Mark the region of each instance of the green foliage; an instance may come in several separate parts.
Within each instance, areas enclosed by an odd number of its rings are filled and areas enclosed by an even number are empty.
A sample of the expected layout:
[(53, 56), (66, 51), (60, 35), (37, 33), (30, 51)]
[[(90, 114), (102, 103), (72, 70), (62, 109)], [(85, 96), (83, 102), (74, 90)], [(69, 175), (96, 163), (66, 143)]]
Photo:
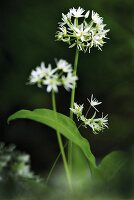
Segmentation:
[[(57, 130), (68, 139), (78, 146), (79, 146), (82, 151), (87, 159), (90, 165), (91, 172), (96, 175), (96, 176), (99, 180), (108, 181), (115, 177), (123, 166), (127, 163), (128, 159), (123, 152), (117, 151), (111, 153), (106, 156), (97, 167), (95, 161), (95, 159), (90, 149), (90, 145), (86, 139), (82, 137), (73, 120), (72, 120), (68, 117), (64, 115), (59, 113), (55, 113), (54, 111), (47, 109), (37, 109), (33, 111), (26, 110), (22, 110), (15, 113), (9, 117), (8, 122), (9, 122), (16, 119), (30, 119), (44, 124), (56, 130)], [(81, 167), (81, 170), (85, 168), (87, 169), (86, 166), (86, 161), (81, 160), (77, 158), (83, 158), (80, 151), (79, 150), (80, 155), (75, 157), (75, 161), (77, 160), (78, 162), (77, 164), (81, 163), (80, 164), (77, 168), (76, 163), (75, 164), (74, 169), (78, 170), (78, 173), (80, 170), (80, 165)], [(83, 162), (82, 167), (81, 164), (82, 162)], [(82, 171), (81, 174), (83, 174)]]
[(35, 109), (34, 111), (24, 110), (19, 111), (9, 117), (8, 122), (12, 120), (18, 119), (21, 118), (26, 119), (30, 119), (44, 124), (49, 126), (54, 129), (59, 131), (62, 134), (68, 139), (75, 144), (79, 146), (88, 160), (89, 162), (91, 171), (93, 172), (96, 167), (95, 158), (92, 153), (90, 149), (90, 147), (88, 141), (84, 138), (81, 135), (75, 124), (75, 122), (68, 117), (62, 114), (54, 112), (54, 111), (47, 109)]
[(130, 159), (126, 153), (119, 151), (116, 151), (112, 152), (105, 156), (102, 160), (98, 167), (98, 171), (100, 176), (103, 181), (109, 181), (116, 177), (122, 168), (126, 167), (128, 162)]
[[(120, 151), (113, 152), (106, 156), (104, 158), (98, 166), (97, 170), (98, 172), (98, 176), (96, 176), (96, 179), (92, 179), (87, 176), (84, 180), (78, 179), (74, 176), (73, 184), (74, 188), (72, 193), (69, 192), (66, 183), (62, 169), (56, 172), (54, 177), (51, 182), (52, 183), (51, 187), (47, 188), (43, 182), (35, 182), (35, 175), (31, 180), (31, 173), (32, 172), (28, 173), (27, 179), (25, 174), (20, 176), (20, 168), (17, 168), (11, 167), (17, 164), (18, 166), (22, 163), (30, 167), (28, 158), (28, 164), (26, 161), (28, 156), (13, 149), (16, 148), (12, 145), (8, 146), (10, 147), (5, 147), (4, 144), (1, 144), (0, 149), (0, 177), (7, 178), (2, 181), (0, 179), (0, 199), (5, 200), (11, 199), (15, 200), (26, 199), (31, 200), (38, 199), (43, 200), (48, 199), (46, 200), (52, 199), (57, 200), (63, 199), (78, 200), (82, 198), (86, 200), (90, 198), (96, 200), (106, 199), (104, 200), (113, 199), (123, 199), (121, 192), (123, 191), (118, 191), (119, 185), (122, 190), (122, 185), (129, 184), (121, 178), (125, 176), (129, 178), (129, 182), (131, 182), (130, 176), (133, 174), (129, 174), (130, 168), (130, 162), (131, 158), (127, 154)], [(10, 116), (9, 120), (20, 118), (20, 116), (16, 117)], [(129, 187), (129, 194), (125, 197), (131, 197), (131, 187)], [(6, 180), (10, 173), (9, 181)], [(30, 118), (26, 116), (27, 113), (25, 112), (25, 118)], [(57, 112), (57, 118), (59, 118), (59, 114)], [(79, 166), (81, 169), (82, 171), (82, 166)], [(5, 174), (3, 177), (3, 170)], [(109, 197), (109, 190), (111, 191)], [(8, 192), (6, 191), (8, 187)]]

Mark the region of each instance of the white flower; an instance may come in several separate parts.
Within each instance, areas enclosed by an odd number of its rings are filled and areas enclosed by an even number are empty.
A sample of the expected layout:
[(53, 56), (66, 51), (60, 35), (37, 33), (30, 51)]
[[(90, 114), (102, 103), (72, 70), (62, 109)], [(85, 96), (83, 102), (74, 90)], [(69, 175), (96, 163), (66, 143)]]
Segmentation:
[(89, 16), (90, 11), (87, 11), (86, 15), (85, 13), (85, 18), (88, 18)]
[(37, 67), (38, 75), (39, 73), (41, 78), (42, 78), (46, 76), (50, 76), (54, 73), (53, 72), (51, 64), (48, 64), (48, 67), (45, 67), (45, 63), (43, 62), (42, 61), (40, 67)]
[[(92, 117), (91, 118), (87, 118), (87, 114), (86, 112), (86, 115), (83, 115), (83, 108), (84, 108), (83, 104), (81, 105), (76, 104), (78, 103), (74, 103), (74, 108), (70, 108), (71, 111), (77, 116), (78, 120), (81, 120), (82, 122), (80, 126), (84, 126), (86, 129), (88, 125), (92, 130), (94, 134), (97, 134), (102, 131), (106, 128), (108, 128), (108, 115), (104, 116), (103, 117), (103, 113), (102, 112), (102, 117), (98, 118), (96, 118), (96, 110), (94, 113)], [(93, 99), (93, 95), (92, 94), (91, 101), (93, 106), (100, 104), (102, 102), (99, 102), (95, 99)], [(88, 108), (88, 111), (87, 112), (90, 110)]]
[[(86, 120), (87, 120), (85, 116), (83, 115), (81, 115), (80, 118), (80, 120), (84, 122), (84, 124), (86, 124)], [(82, 103), (82, 105), (83, 105), (83, 104)]]
[(98, 34), (96, 34), (92, 37), (92, 41), (91, 45), (97, 47), (101, 50), (102, 45), (103, 47), (104, 42), (102, 38), (102, 35)]
[(102, 114), (102, 118), (100, 120), (100, 124), (101, 122), (102, 126), (108, 128), (108, 113), (107, 115), (103, 117), (103, 112)]
[(70, 108), (71, 111), (76, 115), (77, 115), (78, 119), (79, 118), (82, 116), (83, 108), (84, 108), (83, 104), (81, 105), (76, 104), (78, 103), (74, 103), (74, 108)]
[(95, 98), (93, 98), (93, 94), (91, 95), (91, 99), (90, 101), (87, 97), (87, 99), (92, 107), (98, 112), (100, 112), (96, 109), (95, 105), (96, 106), (102, 103), (103, 102), (97, 102), (99, 101)]
[(84, 9), (79, 7), (78, 9), (72, 8), (69, 10), (69, 12), (71, 15), (72, 16), (76, 18), (83, 17), (83, 15), (82, 15), (85, 10)]
[(59, 24), (62, 28), (66, 23), (67, 25), (68, 17), (64, 14), (62, 13), (62, 21), (64, 22), (59, 22)]
[(48, 67), (44, 69), (44, 77), (52, 76), (54, 74), (55, 70), (53, 70), (51, 64), (48, 64)]
[(38, 87), (41, 87), (42, 81), (43, 78), (49, 76), (51, 76), (53, 73), (53, 69), (52, 71), (50, 63), (46, 69), (45, 64), (44, 62), (41, 62), (41, 66), (36, 67), (36, 68), (34, 71), (33, 69), (29, 78), (29, 83), (32, 84), (36, 84), (37, 82)]
[(43, 84), (46, 85), (47, 85), (47, 92), (51, 92), (53, 90), (56, 92), (58, 92), (58, 86), (62, 85), (61, 84), (58, 79), (58, 75), (54, 74), (56, 75), (54, 75), (51, 77), (47, 77), (46, 80), (43, 81)]
[(96, 111), (93, 116), (92, 117), (92, 118), (87, 119), (86, 117), (82, 115), (80, 118), (83, 122), (84, 123), (84, 127), (87, 127), (87, 125), (91, 128), (94, 134), (98, 134), (100, 132), (104, 130), (104, 128), (108, 128), (108, 120), (107, 116), (108, 116), (107, 114), (104, 118), (103, 116), (103, 112), (102, 115), (102, 117), (100, 118), (95, 118), (96, 114)]
[(44, 76), (45, 66), (44, 62), (41, 62), (41, 66), (36, 67), (36, 68), (34, 71), (33, 69), (29, 78), (29, 82), (30, 84), (34, 84), (37, 83), (38, 87), (41, 87), (41, 81)]
[(47, 66), (46, 68), (44, 62), (41, 62), (41, 66), (36, 67), (36, 68), (34, 71), (33, 69), (29, 78), (29, 84), (37, 84), (38, 87), (43, 87), (41, 86), (46, 85), (47, 87), (47, 92), (51, 92), (53, 90), (56, 92), (58, 92), (58, 86), (64, 86), (64, 88), (68, 91), (74, 87), (76, 80), (78, 80), (78, 77), (73, 75), (73, 72), (72, 65), (67, 62), (67, 61), (63, 59), (58, 59), (60, 60), (55, 60), (56, 64), (56, 66), (53, 70), (51, 64), (48, 64), (48, 68)]
[(103, 117), (103, 113), (102, 112), (102, 117), (94, 120), (96, 122), (102, 127), (104, 127), (108, 128), (108, 115), (107, 115)]
[(41, 80), (40, 73), (38, 73), (38, 69), (36, 67), (36, 70), (32, 70), (31, 74), (29, 78), (29, 84), (33, 84), (37, 83), (38, 87), (41, 87), (41, 82), (40, 84)]
[(65, 60), (61, 59), (58, 61), (56, 61), (57, 69), (61, 70), (66, 73), (72, 72), (72, 68), (71, 64), (70, 64)]
[(104, 118), (103, 116), (103, 112), (102, 114), (102, 118), (94, 119), (90, 122), (90, 126), (92, 129), (94, 134), (98, 134), (99, 132), (104, 130), (104, 128), (108, 128), (108, 120), (107, 116), (108, 116), (107, 114)]
[(94, 134), (97, 134), (103, 130), (103, 128), (97, 123), (93, 122), (89, 125), (92, 129)]
[(91, 17), (94, 23), (98, 24), (102, 24), (103, 20), (103, 18), (99, 16), (99, 14), (94, 12), (93, 10), (92, 13)]
[(82, 42), (85, 41), (86, 41), (86, 35), (87, 37), (92, 34), (89, 32), (90, 28), (91, 27), (88, 27), (84, 29), (84, 25), (82, 23), (78, 28), (74, 27), (75, 33), (76, 31), (76, 35)]
[(80, 119), (83, 123), (83, 125), (86, 129), (88, 124), (89, 126), (89, 121), (83, 114), (82, 116), (81, 114)]
[(78, 81), (78, 77), (73, 75), (73, 74), (69, 72), (66, 77), (64, 76), (62, 76), (61, 81), (62, 79), (62, 83), (64, 87), (67, 91), (71, 91), (69, 90), (73, 88), (76, 81), (77, 79)]
[(106, 25), (107, 24), (103, 24), (103, 18), (99, 16), (99, 14), (92, 11), (91, 15), (89, 10), (84, 15), (85, 10), (84, 9), (79, 7), (78, 9), (72, 8), (69, 11), (66, 15), (62, 13), (62, 22), (59, 23), (59, 29), (56, 34), (56, 37), (58, 41), (62, 41), (67, 43), (68, 45), (69, 43), (69, 48), (71, 48), (75, 46), (81, 51), (87, 52), (88, 50), (90, 54), (90, 49), (93, 47), (98, 47), (99, 50), (101, 50), (101, 47), (105, 44), (104, 39), (107, 38), (106, 36), (109, 31), (109, 28), (108, 30), (104, 29)]

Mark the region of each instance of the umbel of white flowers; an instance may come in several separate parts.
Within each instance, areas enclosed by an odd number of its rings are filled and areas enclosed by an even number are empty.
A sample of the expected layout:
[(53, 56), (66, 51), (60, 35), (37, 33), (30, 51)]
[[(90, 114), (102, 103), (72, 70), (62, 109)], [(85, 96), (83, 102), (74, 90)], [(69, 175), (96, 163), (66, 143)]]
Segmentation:
[[(102, 103), (103, 102), (98, 102), (98, 100), (93, 97), (93, 94), (91, 97), (91, 100), (88, 99), (88, 100), (90, 104), (90, 106), (85, 116), (84, 114), (83, 116), (83, 108), (84, 108), (83, 104), (81, 105), (76, 104), (78, 103), (74, 103), (74, 108), (70, 108), (71, 111), (77, 116), (78, 120), (81, 120), (82, 122), (82, 124), (86, 129), (88, 125), (92, 130), (94, 134), (98, 134), (100, 132), (104, 130), (104, 128), (108, 128), (108, 115), (105, 116), (104, 117), (102, 112), (102, 117), (98, 118), (94, 118), (96, 117), (96, 111), (99, 112), (96, 108), (95, 106), (96, 106)], [(87, 118), (87, 115), (89, 111), (90, 109), (90, 107), (92, 107), (96, 110), (91, 118)]]
[(44, 62), (41, 62), (41, 65), (36, 67), (36, 69), (31, 72), (29, 79), (29, 84), (37, 84), (38, 87), (42, 87), (45, 85), (47, 86), (46, 90), (48, 91), (46, 92), (51, 92), (53, 89), (53, 91), (58, 92), (58, 86), (64, 86), (64, 88), (68, 91), (73, 88), (74, 84), (78, 78), (77, 76), (73, 75), (73, 72), (72, 65), (67, 62), (66, 60), (61, 59), (58, 61), (59, 60), (55, 60), (56, 64), (56, 68), (52, 69), (52, 68), (51, 64), (48, 64), (48, 67), (46, 67)]
[(86, 51), (88, 50), (90, 54), (90, 49), (93, 47), (98, 47), (99, 50), (101, 50), (101, 48), (105, 42), (104, 41), (105, 38), (107, 38), (106, 36), (109, 31), (109, 29), (106, 30), (105, 28), (106, 24), (103, 23), (103, 18), (99, 16), (99, 14), (93, 11), (92, 12), (88, 11), (87, 10), (86, 14), (84, 9), (79, 7), (78, 9), (72, 8), (71, 8), (67, 14), (63, 14), (62, 12), (62, 22), (59, 23), (58, 31), (56, 33), (56, 37), (58, 41), (62, 41), (67, 43), (69, 44), (69, 48), (71, 48), (75, 46), (81, 51), (87, 52)]

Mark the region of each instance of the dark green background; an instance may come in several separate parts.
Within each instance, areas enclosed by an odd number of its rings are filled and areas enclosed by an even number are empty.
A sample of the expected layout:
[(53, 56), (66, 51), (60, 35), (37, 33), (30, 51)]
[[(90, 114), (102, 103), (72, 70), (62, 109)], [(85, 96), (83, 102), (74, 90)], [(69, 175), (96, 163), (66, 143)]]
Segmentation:
[[(91, 147), (93, 152), (97, 157), (101, 157), (113, 150), (132, 150), (134, 135), (134, 75), (134, 62), (133, 58), (134, 44), (133, 31), (134, 33), (133, 8), (134, 4), (132, 0), (90, 0), (86, 1), (62, 0), (57, 1), (39, 0), (38, 1), (32, 0), (3, 0), (0, 5), (0, 97), (0, 140), (9, 143), (15, 143), (20, 150), (30, 153), (32, 160), (33, 169), (39, 171), (43, 171), (49, 167), (53, 162), (58, 152), (58, 148), (56, 138), (54, 131), (40, 124), (26, 120), (15, 121), (11, 125), (7, 125), (6, 121), (9, 115), (16, 111), (21, 109), (47, 108), (51, 108), (51, 95), (46, 93), (45, 90), (39, 89), (35, 86), (30, 86), (26, 85), (30, 73), (32, 69), (39, 65), (41, 61), (45, 61), (46, 64), (50, 63), (54, 64), (54, 58), (62, 58), (73, 64), (75, 49), (68, 49), (67, 45), (61, 42), (55, 42), (55, 34), (58, 22), (61, 21), (61, 13), (67, 13), (69, 8), (81, 6), (86, 10), (93, 10), (97, 12), (104, 18), (104, 22), (111, 31), (107, 34), (110, 38), (104, 46), (102, 52), (96, 49), (92, 49), (90, 54), (81, 52), (79, 59), (78, 73), (79, 79), (76, 94), (76, 102), (81, 103), (85, 103), (85, 108), (89, 106), (86, 97), (90, 98), (92, 92), (97, 99), (103, 102), (99, 109), (105, 114), (109, 113), (109, 129), (104, 131), (104, 133), (94, 136), (89, 129), (81, 129), (81, 133), (90, 140)], [(63, 113), (69, 114), (69, 102), (70, 94), (61, 89), (57, 96), (58, 110)]]

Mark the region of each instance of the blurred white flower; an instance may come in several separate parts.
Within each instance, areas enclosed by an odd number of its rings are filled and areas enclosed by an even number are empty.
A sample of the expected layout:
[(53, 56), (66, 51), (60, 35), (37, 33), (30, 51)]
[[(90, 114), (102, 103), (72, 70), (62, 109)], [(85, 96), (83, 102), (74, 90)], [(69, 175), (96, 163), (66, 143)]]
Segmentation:
[(58, 39), (56, 40), (65, 42), (69, 44), (69, 48), (71, 48), (75, 46), (81, 51), (87, 52), (86, 51), (88, 50), (90, 53), (90, 49), (93, 47), (98, 47), (99, 50), (101, 50), (101, 48), (104, 44), (105, 43), (104, 40), (106, 37), (108, 31), (109, 33), (109, 29), (104, 29), (106, 25), (107, 24), (103, 24), (103, 18), (99, 16), (99, 14), (93, 11), (92, 12), (90, 15), (90, 11), (87, 11), (84, 15), (85, 10), (84, 9), (79, 7), (78, 9), (72, 8), (71, 8), (67, 14), (63, 14), (62, 12), (62, 22), (59, 23), (58, 32), (57, 30), (56, 37)]
[(103, 102), (99, 102), (96, 98), (93, 97), (93, 93), (91, 96), (91, 100), (90, 101), (87, 97), (87, 99), (92, 107), (98, 112), (100, 112), (96, 109), (95, 105), (96, 106), (102, 103)]
[(34, 70), (32, 71), (30, 76), (29, 79), (29, 84), (33, 84), (37, 83), (38, 87), (41, 87), (41, 81), (40, 83), (41, 79), (40, 74), (38, 71), (39, 71), (37, 67), (36, 70)]
[(41, 62), (41, 66), (36, 67), (36, 69), (31, 72), (29, 79), (29, 84), (37, 84), (38, 87), (41, 87), (45, 85), (47, 86), (47, 92), (51, 92), (53, 90), (56, 92), (58, 92), (58, 86), (64, 86), (64, 87), (67, 91), (71, 91), (69, 90), (72, 89), (76, 81), (77, 79), (78, 81), (78, 77), (73, 75), (73, 72), (72, 65), (65, 60), (63, 59), (56, 60), (58, 59), (55, 60), (56, 64), (56, 66), (53, 70), (51, 64), (48, 64), (48, 68), (47, 66), (46, 68), (44, 62)]
[(44, 85), (47, 85), (47, 92), (52, 92), (50, 91), (54, 90), (54, 92), (58, 92), (58, 86), (62, 85), (61, 84), (58, 79), (58, 75), (54, 75), (51, 77), (47, 77), (43, 82)]
[(66, 73), (68, 73), (72, 72), (72, 68), (71, 64), (70, 64), (65, 60), (61, 59), (58, 61), (56, 61), (57, 69), (61, 70)]
[(35, 68), (37, 69), (33, 70), (32, 71), (29, 78), (29, 84), (37, 84), (38, 87), (41, 87), (45, 85), (47, 86), (46, 90), (48, 91), (46, 92), (51, 92), (53, 90), (56, 92), (58, 92), (58, 86), (62, 86), (68, 91), (74, 87), (75, 83), (78, 79), (78, 77), (73, 75), (73, 72), (72, 65), (65, 60), (63, 59), (58, 59), (60, 60), (55, 59), (56, 65), (56, 67), (52, 69), (51, 63), (50, 65), (49, 63), (47, 68), (44, 63), (45, 62), (41, 62), (41, 65)]
[(42, 79), (45, 77), (51, 76), (53, 73), (53, 69), (52, 71), (50, 63), (46, 69), (44, 62), (41, 62), (41, 65), (37, 67), (36, 68), (34, 71), (33, 69), (29, 78), (29, 84), (36, 84), (37, 82), (38, 87), (42, 87)]
[(69, 72), (66, 77), (65, 75), (64, 77), (64, 74), (61, 78), (62, 83), (64, 87), (67, 91), (71, 91), (69, 90), (73, 88), (76, 81), (77, 79), (78, 81), (78, 77), (73, 75), (74, 74)]
[(19, 156), (18, 159), (20, 162), (28, 163), (30, 159), (30, 156), (28, 154), (24, 154), (23, 156), (23, 154)]

